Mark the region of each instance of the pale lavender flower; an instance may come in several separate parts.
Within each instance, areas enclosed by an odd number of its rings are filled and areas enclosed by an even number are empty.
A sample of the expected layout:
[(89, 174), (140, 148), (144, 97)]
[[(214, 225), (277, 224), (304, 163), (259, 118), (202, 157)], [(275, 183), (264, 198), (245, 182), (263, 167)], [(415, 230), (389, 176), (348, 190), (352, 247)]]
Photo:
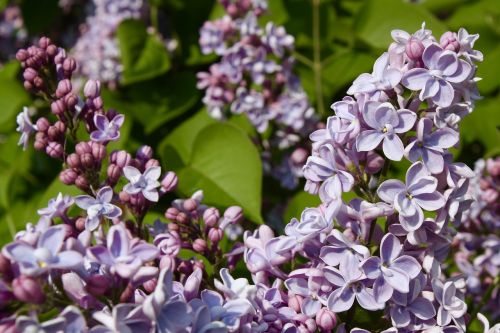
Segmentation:
[(355, 298), (361, 307), (371, 311), (383, 309), (385, 304), (376, 302), (372, 292), (364, 283), (365, 278), (362, 272), (359, 268), (359, 260), (354, 256), (346, 256), (341, 262), (339, 268), (327, 267), (324, 268), (324, 277), (331, 283), (339, 287), (330, 294), (327, 301), (328, 309), (336, 313), (346, 311), (350, 309), (354, 303)]
[(457, 35), (457, 41), (459, 42), (460, 48), (458, 54), (463, 56), (470, 61), (476, 61), (480, 62), (483, 61), (483, 56), (482, 52), (473, 49), (475, 43), (479, 37), (479, 34), (469, 34), (465, 28), (460, 28)]
[(414, 68), (405, 73), (401, 81), (404, 86), (415, 91), (421, 90), (419, 97), (421, 101), (430, 99), (437, 105), (441, 107), (447, 107), (451, 105), (455, 96), (452, 84), (456, 84), (461, 83), (467, 79), (472, 72), (472, 68), (470, 64), (463, 60), (458, 58), (455, 52), (448, 50), (444, 50), (437, 44), (434, 43), (425, 48), (422, 58), (426, 68)]
[(445, 108), (437, 107), (434, 116), (434, 122), (437, 128), (443, 128), (448, 127), (453, 129), (458, 130), (458, 125), (460, 121), (472, 111), (471, 106), (466, 103), (457, 103)]
[(389, 54), (385, 52), (375, 61), (372, 74), (364, 73), (359, 76), (354, 81), (351, 87), (348, 89), (347, 94), (353, 95), (359, 93), (369, 93), (394, 89), (401, 80), (402, 74), (400, 70), (395, 68), (389, 68)]
[(333, 228), (334, 224), (332, 219), (325, 216), (325, 211), (321, 206), (318, 208), (307, 208), (302, 212), (300, 221), (297, 225), (295, 231), (302, 236), (300, 238), (298, 241), (301, 242), (307, 241), (308, 239), (319, 237), (321, 242), (328, 235)]
[(355, 257), (358, 262), (365, 259), (369, 257), (370, 253), (368, 249), (364, 245), (357, 244), (348, 239), (345, 235), (335, 228), (331, 233), (331, 234), (326, 240), (330, 245), (322, 247), (320, 253), (320, 257), (326, 264), (331, 266), (335, 266), (339, 265), (342, 261), (346, 261), (348, 257)]
[(27, 149), (29, 142), (29, 138), (31, 134), (37, 131), (37, 127), (31, 122), (29, 110), (27, 107), (23, 107), (23, 112), (19, 113), (16, 120), (17, 120), (18, 127), (16, 129), (17, 132), (21, 133), (21, 136), (17, 144), (23, 146), (23, 150)]
[(395, 209), (399, 212), (399, 219), (403, 227), (408, 231), (412, 231), (418, 229), (424, 221), (423, 209), (430, 211), (434, 211), (444, 206), (445, 200), (442, 194), (436, 191), (437, 185), (437, 179), (429, 175), (428, 172), (422, 162), (415, 162), (408, 170), (406, 174), (406, 185), (399, 180), (392, 179), (384, 181), (379, 187), (377, 191), (378, 196), (384, 201), (388, 203), (393, 204)]
[(309, 269), (304, 269), (305, 272), (300, 272), (303, 274), (295, 274), (291, 272), (288, 279), (284, 281), (287, 289), (296, 295), (304, 297), (301, 304), (301, 309), (302, 313), (310, 317), (315, 316), (317, 312), (321, 309), (323, 305), (326, 305), (328, 293), (331, 289), (331, 286), (325, 278), (322, 270), (315, 268), (311, 268)]
[(415, 258), (407, 255), (401, 255), (402, 250), (402, 246), (397, 237), (390, 233), (385, 235), (382, 239), (380, 247), (380, 258), (376, 257), (370, 257), (361, 263), (361, 268), (369, 279), (375, 279), (373, 287), (374, 296), (377, 302), (384, 303), (390, 299), (394, 290), (404, 293), (408, 293), (410, 280), (415, 278), (421, 272), (421, 266)]
[(294, 44), (294, 37), (286, 33), (285, 29), (281, 26), (276, 26), (273, 22), (268, 22), (265, 28), (265, 33), (262, 37), (263, 43), (267, 45), (272, 51), (275, 55), (279, 57), (283, 57), (286, 49), (291, 50)]
[(66, 322), (65, 318), (61, 317), (57, 317), (53, 319), (40, 323), (35, 316), (19, 316), (16, 320), (16, 328), (18, 332), (33, 332), (56, 333), (65, 331), (65, 326)]
[(151, 322), (142, 312), (142, 307), (135, 304), (121, 303), (115, 306), (111, 311), (107, 308), (93, 313), (93, 318), (102, 324), (93, 327), (88, 333), (102, 333), (145, 332), (149, 332), (151, 329)]
[(417, 318), (424, 321), (432, 318), (436, 315), (436, 311), (431, 301), (423, 297), (419, 296), (424, 286), (421, 284), (425, 283), (425, 278), (421, 279), (418, 278), (411, 281), (410, 284), (409, 293), (402, 293), (395, 291), (392, 298), (393, 304), (390, 309), (391, 320), (394, 327), (399, 328), (406, 327)]
[(205, 22), (200, 30), (200, 34), (199, 43), (203, 54), (207, 54), (214, 53), (218, 55), (223, 55), (227, 48), (225, 39), (227, 38), (227, 34), (235, 28), (234, 23), (229, 16), (224, 16), (223, 18), (218, 20)]
[(146, 199), (150, 201), (157, 202), (159, 199), (158, 187), (162, 184), (158, 181), (161, 175), (161, 168), (158, 166), (154, 166), (149, 168), (143, 173), (134, 167), (130, 166), (126, 166), (123, 170), (125, 177), (131, 182), (124, 186), (124, 191), (130, 194), (136, 194), (141, 193)]
[(356, 148), (360, 151), (370, 151), (375, 149), (383, 140), (383, 151), (387, 158), (397, 161), (402, 159), (404, 152), (404, 148), (403, 143), (397, 134), (404, 133), (410, 130), (414, 125), (416, 118), (416, 114), (409, 110), (404, 109), (396, 111), (391, 103), (383, 103), (370, 101), (365, 104), (363, 111), (363, 118), (368, 125), (372, 129), (361, 132), (357, 138), (356, 143)]
[(395, 29), (391, 31), (391, 36), (395, 42), (397, 46), (396, 46), (395, 50), (398, 54), (402, 54), (406, 51), (407, 45), (411, 39), (415, 39), (421, 42), (425, 46), (427, 46), (435, 40), (432, 34), (431, 30), (425, 29), (425, 23), (423, 23), (421, 29), (410, 35), (408, 32), (399, 29)]
[(437, 313), (437, 324), (441, 326), (449, 325), (452, 320), (458, 326), (465, 330), (465, 320), (464, 315), (467, 310), (467, 305), (457, 294), (457, 290), (454, 282), (450, 281), (443, 282), (437, 279), (432, 279), (432, 288), (434, 292), (436, 301), (440, 304)]
[(443, 171), (446, 177), (446, 181), (449, 187), (456, 187), (460, 181), (464, 178), (474, 178), (474, 173), (466, 164), (459, 162), (453, 163), (453, 154), (447, 153), (443, 156), (444, 160), (444, 169)]
[(23, 274), (30, 276), (37, 276), (54, 269), (69, 269), (76, 268), (82, 264), (83, 258), (81, 254), (75, 251), (62, 251), (66, 231), (63, 226), (59, 225), (50, 227), (43, 233), (40, 236), (35, 247), (20, 241), (13, 242), (7, 245), (3, 248), (2, 253), (13, 262), (19, 264), (20, 270)]
[(112, 204), (111, 202), (113, 198), (113, 190), (110, 186), (105, 186), (98, 191), (95, 198), (88, 195), (82, 195), (75, 197), (75, 202), (77, 206), (87, 211), (87, 215), (85, 223), (85, 228), (91, 231), (95, 230), (99, 226), (101, 218), (104, 217), (110, 219), (115, 219), (122, 215), (122, 210), (117, 206)]
[[(198, 307), (193, 309), (193, 321), (192, 326), (191, 333), (227, 333), (228, 329), (225, 324), (221, 321), (217, 321), (213, 319), (211, 314), (211, 310), (208, 306), (201, 302), (198, 305)], [(190, 306), (194, 307), (195, 303)]]
[(410, 161), (414, 162), (421, 158), (426, 168), (433, 174), (437, 174), (443, 171), (444, 165), (444, 160), (443, 155), (446, 149), (450, 148), (458, 142), (459, 138), (459, 134), (455, 131), (447, 127), (436, 130), (432, 133), (433, 121), (427, 118), (421, 118), (417, 125), (417, 137), (409, 143), (405, 150), (405, 155)]
[(125, 118), (122, 114), (118, 114), (110, 121), (105, 115), (99, 114), (94, 114), (94, 123), (97, 129), (90, 134), (92, 141), (99, 142), (117, 141), (120, 137), (120, 128), (123, 124)]
[(254, 285), (250, 285), (247, 279), (243, 278), (234, 279), (229, 272), (228, 268), (224, 268), (220, 270), (221, 282), (217, 279), (214, 280), (214, 284), (216, 288), (222, 292), (227, 298), (232, 299), (252, 299), (256, 292), (256, 288)]
[(87, 250), (87, 255), (91, 258), (99, 263), (108, 267), (112, 274), (117, 274), (123, 278), (130, 279), (138, 272), (145, 262), (155, 259), (160, 251), (155, 246), (136, 239), (132, 239), (124, 225), (120, 223), (113, 226), (108, 230), (106, 241), (107, 246), (99, 245), (92, 247)]
[(62, 312), (59, 317), (65, 318), (66, 324), (64, 332), (67, 333), (78, 333), (87, 332), (88, 329), (86, 321), (80, 310), (76, 306), (70, 305), (65, 308)]
[(46, 217), (50, 219), (57, 217), (60, 217), (65, 215), (68, 209), (74, 203), (74, 199), (69, 196), (65, 196), (61, 193), (59, 193), (56, 198), (51, 198), (48, 203), (48, 206), (44, 208), (38, 209), (38, 214), (43, 217)]

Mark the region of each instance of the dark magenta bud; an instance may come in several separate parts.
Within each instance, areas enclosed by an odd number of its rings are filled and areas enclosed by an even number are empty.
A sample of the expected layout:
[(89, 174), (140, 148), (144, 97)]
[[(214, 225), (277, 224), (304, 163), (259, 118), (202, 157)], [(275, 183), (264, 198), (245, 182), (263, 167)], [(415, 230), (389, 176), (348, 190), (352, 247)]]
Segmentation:
[(59, 98), (61, 98), (66, 95), (72, 91), (72, 85), (70, 81), (71, 80), (66, 79), (59, 81), (56, 91), (56, 96)]
[(46, 148), (46, 152), (50, 157), (55, 158), (61, 158), (63, 154), (63, 147), (60, 143), (56, 142), (49, 142)]
[(45, 300), (45, 296), (41, 287), (40, 283), (32, 278), (25, 276), (20, 276), (12, 281), (12, 290), (16, 298), (21, 301), (32, 304), (42, 304)]
[(146, 161), (152, 158), (153, 154), (153, 149), (149, 146), (145, 145), (143, 146), (142, 146), (138, 149), (136, 154), (136, 158), (141, 160)]
[(50, 126), (50, 122), (44, 117), (42, 117), (38, 119), (36, 123), (37, 130), (42, 132), (46, 132)]
[(178, 184), (178, 178), (175, 172), (169, 171), (165, 176), (161, 182), (162, 189), (166, 192), (170, 192), (175, 190)]

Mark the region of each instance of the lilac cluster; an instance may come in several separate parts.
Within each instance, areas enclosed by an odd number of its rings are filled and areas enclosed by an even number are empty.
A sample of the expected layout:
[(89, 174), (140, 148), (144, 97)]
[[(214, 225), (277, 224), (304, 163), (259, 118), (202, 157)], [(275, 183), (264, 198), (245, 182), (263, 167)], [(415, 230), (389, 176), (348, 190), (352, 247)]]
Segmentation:
[(112, 85), (116, 84), (120, 78), (123, 68), (120, 59), (120, 51), (116, 35), (116, 31), (119, 25), (123, 20), (132, 18), (138, 19), (143, 16), (144, 8), (144, 4), (143, 0), (93, 0), (93, 12), (87, 18), (86, 22), (81, 29), (81, 35), (73, 49), (72, 53), (80, 65), (79, 74), (85, 77)]
[(24, 26), (24, 22), (20, 7), (17, 5), (7, 5), (0, 14), (0, 63), (6, 60), (9, 60), (14, 57), (15, 53), (19, 47), (23, 46), (27, 38), (27, 32)]
[[(391, 32), (395, 42), (376, 61), (372, 73), (361, 74), (347, 91), (350, 95), (332, 105), (335, 115), (328, 118), (326, 128), (312, 132), (313, 149), (304, 168), (307, 192), (319, 195), (322, 203), (318, 208), (306, 208), (299, 219), (294, 219), (285, 227), (285, 234), (277, 237), (266, 227), (245, 235), (245, 261), (256, 283), (270, 284), (282, 280), (288, 291), (288, 306), (321, 325), (324, 312), (331, 313), (339, 324), (338, 332), (369, 332), (356, 327), (355, 312), (383, 311), (382, 327), (389, 328), (383, 332), (461, 332), (466, 330), (466, 276), (451, 274), (445, 261), (452, 246), (453, 237), (464, 219), (471, 203), (466, 191), (473, 173), (464, 163), (453, 163), (449, 149), (459, 143), (458, 123), (464, 115), (470, 113), (478, 96), (475, 83), (476, 62), (483, 57), (472, 46), (479, 35), (470, 35), (462, 28), (458, 34), (447, 32), (438, 41), (423, 27), (413, 34), (398, 30)], [(389, 178), (391, 171), (390, 164), (404, 159), (411, 163), (404, 181)], [(347, 202), (343, 201), (343, 193), (354, 191), (359, 197)], [(318, 328), (329, 332), (336, 323), (332, 320), (331, 325)]]
[[(221, 57), (220, 61), (210, 66), (209, 71), (198, 73), (198, 88), (205, 91), (204, 101), (210, 115), (217, 119), (222, 119), (231, 114), (245, 114), (258, 132), (263, 133), (272, 125), (273, 131), (269, 142), (263, 142), (264, 149), (276, 148), (282, 150), (297, 145), (302, 137), (306, 136), (311, 130), (315, 122), (313, 110), (297, 76), (293, 72), (294, 59), (291, 54), (294, 47), (294, 38), (286, 33), (285, 29), (270, 22), (263, 29), (258, 22), (259, 17), (264, 14), (267, 7), (267, 1), (253, 1), (249, 0), (227, 1), (220, 1), (226, 13), (223, 18), (206, 22), (201, 29), (199, 43), (204, 54), (215, 54)], [(287, 153), (279, 163), (264, 158), (270, 169), (273, 162), (272, 170), (268, 170), (288, 188), (297, 186), (297, 177), (302, 177), (301, 167), (305, 160), (295, 161), (300, 154)]]
[(469, 196), (471, 203), (471, 207), (464, 215), (463, 222), (458, 228), (453, 244), (456, 251), (454, 255), (455, 262), (459, 270), (466, 278), (467, 293), (471, 296), (476, 304), (481, 304), (484, 295), (488, 295), (482, 305), (485, 309), (476, 309), (489, 313), (495, 321), (500, 321), (500, 290), (499, 286), (500, 266), (500, 206), (498, 198), (500, 189), (500, 157), (481, 160), (476, 162), (475, 174), (471, 181), (468, 192), (461, 195)]

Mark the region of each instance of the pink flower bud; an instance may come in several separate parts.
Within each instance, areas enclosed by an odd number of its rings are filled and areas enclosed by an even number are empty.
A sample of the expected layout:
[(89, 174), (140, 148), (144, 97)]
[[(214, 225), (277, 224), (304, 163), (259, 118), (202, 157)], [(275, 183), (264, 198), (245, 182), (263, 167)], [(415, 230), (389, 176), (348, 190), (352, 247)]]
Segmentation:
[(42, 304), (45, 300), (45, 296), (42, 290), (40, 283), (32, 278), (25, 276), (21, 276), (13, 280), (12, 285), (12, 290), (15, 297), (19, 300), (23, 302), (34, 304)]
[(16, 54), (16, 59), (21, 62), (22, 62), (26, 61), (29, 57), (29, 55), (28, 51), (24, 49), (19, 49)]
[(243, 212), (241, 207), (237, 206), (232, 206), (228, 208), (227, 208), (225, 212), (224, 213), (224, 218), (228, 220), (229, 222), (230, 223), (234, 223), (232, 224), (238, 223), (242, 220), (243, 216)]
[(153, 242), (155, 246), (159, 248), (162, 254), (167, 256), (174, 257), (178, 254), (181, 248), (181, 239), (178, 233), (174, 231), (171, 231), (159, 234), (155, 237)]
[(136, 157), (137, 158), (140, 160), (146, 161), (152, 158), (153, 154), (153, 149), (149, 146), (145, 145), (143, 146), (142, 146), (137, 150)]
[(440, 44), (443, 49), (450, 50), (456, 52), (460, 51), (460, 45), (457, 39), (457, 34), (449, 31), (443, 34), (440, 39)]
[(288, 295), (288, 306), (292, 309), (298, 313), (301, 313), (301, 307), (303, 299), (303, 297), (295, 294), (291, 292), (289, 292)]
[(194, 260), (192, 264), (193, 264), (193, 270), (195, 270), (197, 268), (203, 271), (205, 270), (205, 266), (203, 262), (204, 261), (198, 260)]
[(192, 211), (196, 210), (198, 205), (196, 201), (195, 200), (190, 198), (191, 199), (186, 199), (183, 203), (183, 208), (187, 211)]
[(176, 221), (177, 217), (178, 213), (179, 215), (179, 210), (177, 208), (171, 207), (166, 210), (164, 215), (165, 215), (166, 218), (172, 221)]
[(316, 323), (318, 327), (322, 330), (327, 332), (331, 332), (334, 327), (336, 326), (337, 320), (335, 313), (334, 313), (326, 308), (322, 307), (316, 315)]
[(75, 107), (78, 103), (79, 100), (77, 96), (72, 93), (69, 93), (63, 98), (65, 103), (70, 109)]
[(67, 107), (65, 103), (62, 99), (60, 99), (51, 103), (51, 110), (53, 114), (57, 115), (61, 115), (65, 112)]
[(143, 286), (146, 291), (146, 292), (151, 293), (154, 291), (157, 285), (158, 280), (155, 278), (149, 280), (144, 283), (143, 282)]
[(411, 37), (408, 41), (405, 48), (406, 54), (408, 58), (414, 61), (417, 61), (421, 59), (423, 52), (425, 48), (421, 40), (417, 39), (418, 38)]
[(104, 158), (106, 155), (106, 149), (104, 145), (100, 143), (94, 142), (93, 141), (91, 146), (92, 150), (92, 155), (96, 161), (101, 162)]
[(222, 239), (223, 235), (223, 230), (222, 230), (219, 228), (210, 228), (208, 233), (208, 237), (212, 243), (213, 244), (217, 244)]
[(146, 170), (152, 167), (160, 166), (160, 162), (158, 160), (154, 159), (149, 159), (146, 163), (144, 167), (145, 171)]
[(56, 91), (56, 96), (59, 98), (61, 98), (66, 95), (72, 91), (72, 85), (70, 81), (71, 80), (65, 79), (61, 81), (58, 84)]
[(124, 168), (126, 166), (130, 164), (131, 160), (132, 159), (130, 154), (123, 150), (121, 151), (116, 152), (116, 162), (115, 162), (120, 168)]
[(40, 48), (44, 49), (48, 47), (51, 43), (51, 40), (47, 37), (44, 36), (40, 38), (38, 44)]
[(302, 165), (306, 162), (308, 155), (309, 157), (309, 153), (306, 149), (302, 148), (298, 148), (294, 150), (294, 151), (291, 155), (291, 160), (293, 164), (298, 165)]
[(490, 173), (491, 176), (496, 177), (500, 176), (500, 158), (496, 158), (496, 159), (491, 158), (486, 161), (486, 166), (488, 173)]
[(75, 183), (75, 181), (78, 176), (77, 172), (75, 170), (71, 169), (68, 169), (64, 170), (60, 173), (59, 178), (61, 181), (62, 182), (67, 185), (71, 185)]
[(210, 207), (205, 210), (203, 214), (203, 219), (206, 227), (213, 227), (217, 224), (218, 220), (219, 222), (220, 214), (218, 209), (214, 207)]
[(78, 154), (74, 153), (71, 154), (66, 157), (66, 161), (67, 165), (71, 168), (79, 168), (80, 164), (80, 158)]
[(107, 169), (107, 171), (108, 181), (113, 184), (116, 184), (118, 181), (122, 173), (122, 169), (116, 165), (114, 164), (110, 164)]
[(0, 273), (4, 279), (11, 276), (11, 264), (9, 260), (4, 256), (0, 253)]
[(86, 218), (82, 217), (80, 217), (76, 219), (75, 223), (75, 227), (78, 231), (82, 231), (85, 230), (85, 224)]
[(98, 81), (92, 80), (88, 80), (85, 85), (84, 88), (84, 95), (86, 98), (93, 99), (100, 95), (100, 82)]
[(72, 58), (66, 58), (63, 62), (63, 70), (66, 72), (71, 72), (75, 70), (76, 70), (76, 61)]
[(498, 191), (495, 189), (492, 188), (488, 189), (481, 194), (481, 198), (489, 204), (492, 204), (496, 202), (498, 198)]
[(123, 191), (122, 190), (119, 194), (119, 197), (121, 201), (125, 203), (130, 201), (130, 196), (127, 192)]
[(178, 178), (174, 171), (169, 171), (165, 176), (161, 182), (161, 185), (164, 192), (170, 192), (175, 190), (178, 184)]
[(194, 251), (199, 252), (197, 253), (203, 254), (205, 253), (207, 249), (207, 245), (206, 241), (200, 238), (199, 238), (194, 241), (192, 246)]
[(79, 175), (75, 180), (75, 185), (80, 189), (85, 191), (86, 190), (89, 188), (89, 185), (87, 180), (85, 176), (83, 175)]
[(190, 220), (190, 219), (187, 215), (187, 214), (183, 212), (179, 212), (176, 217), (176, 221), (180, 223), (181, 224), (187, 224)]
[(193, 269), (192, 263), (190, 261), (184, 260), (185, 261), (181, 261), (177, 267), (177, 271), (183, 274), (185, 274), (187, 275), (192, 273)]
[(107, 276), (103, 275), (99, 275), (95, 274), (97, 275), (92, 275), (87, 281), (87, 283), (85, 287), (88, 292), (95, 295), (101, 295), (105, 294), (108, 290), (111, 284), (110, 280)]
[(58, 158), (62, 157), (63, 153), (63, 148), (61, 144), (57, 142), (49, 142), (46, 148), (46, 152), (50, 157), (54, 158)]
[(76, 153), (80, 155), (82, 155), (86, 153), (90, 153), (92, 152), (91, 147), (87, 142), (80, 142), (76, 144), (75, 149)]
[(50, 126), (50, 122), (44, 117), (42, 117), (37, 120), (36, 124), (38, 131), (45, 132), (47, 131)]
[(49, 57), (53, 58), (57, 55), (58, 49), (54, 44), (52, 44), (47, 47), (46, 52)]
[(32, 68), (26, 68), (23, 73), (23, 78), (28, 81), (33, 82), (33, 81), (38, 75), (38, 73)]
[(88, 168), (92, 168), (94, 165), (95, 161), (93, 155), (90, 153), (85, 153), (81, 155), (80, 156), (80, 160), (83, 167)]

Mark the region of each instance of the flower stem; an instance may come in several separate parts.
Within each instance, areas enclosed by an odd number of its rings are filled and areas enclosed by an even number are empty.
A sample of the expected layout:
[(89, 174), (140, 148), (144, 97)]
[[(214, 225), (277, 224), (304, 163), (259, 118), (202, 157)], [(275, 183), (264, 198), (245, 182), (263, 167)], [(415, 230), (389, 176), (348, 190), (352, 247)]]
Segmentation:
[(321, 57), (320, 36), (320, 0), (312, 0), (312, 19), (313, 41), (313, 66), (315, 86), (316, 101), (319, 114), (321, 115), (325, 115), (324, 103), (323, 96), (321, 77), (322, 69)]

